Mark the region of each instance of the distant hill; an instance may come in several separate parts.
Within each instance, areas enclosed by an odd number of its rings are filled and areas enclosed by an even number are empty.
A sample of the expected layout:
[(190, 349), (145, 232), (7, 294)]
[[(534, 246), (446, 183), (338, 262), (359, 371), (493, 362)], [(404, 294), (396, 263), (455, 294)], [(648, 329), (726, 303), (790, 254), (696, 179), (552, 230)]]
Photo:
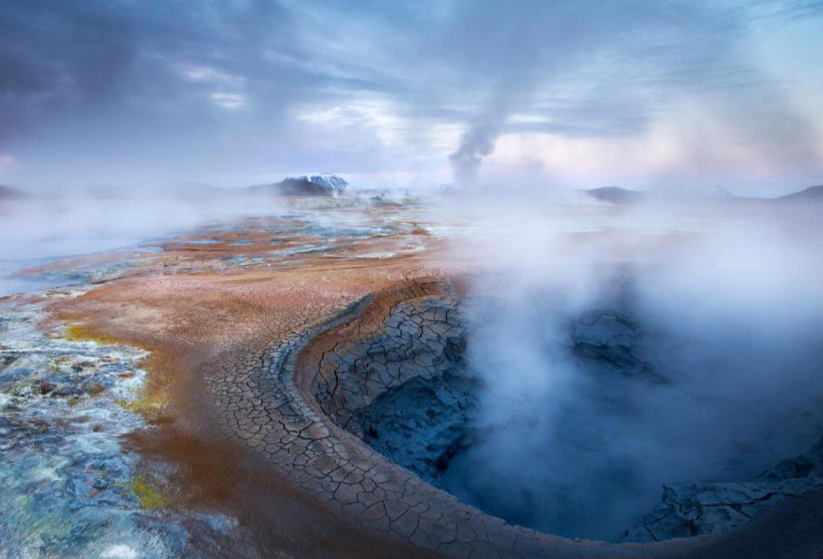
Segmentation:
[(777, 200), (790, 201), (823, 201), (823, 185), (809, 187), (801, 191), (793, 193), (777, 198)]
[(0, 200), (5, 200), (20, 199), (26, 197), (24, 193), (11, 187), (0, 185)]
[(749, 202), (764, 203), (780, 201), (823, 201), (823, 185), (810, 187), (798, 192), (776, 198), (736, 197), (720, 186), (709, 189), (667, 189), (633, 190), (614, 186), (583, 190), (585, 194), (600, 201), (616, 205), (625, 205), (643, 202), (662, 202), (712, 200), (732, 202)]
[(617, 205), (629, 204), (639, 202), (644, 199), (644, 193), (640, 191), (631, 190), (620, 187), (613, 187), (605, 187), (587, 190), (584, 191), (587, 195), (601, 201)]
[(323, 174), (313, 174), (294, 177), (288, 177), (284, 180), (308, 181), (312, 183), (318, 185), (332, 189), (338, 194), (342, 194), (349, 188), (349, 183), (343, 178), (333, 174), (325, 173)]
[(288, 177), (278, 183), (274, 183), (249, 187), (248, 192), (255, 194), (285, 196), (334, 196), (344, 194), (350, 184), (337, 175), (329, 174), (319, 174), (317, 175), (307, 175), (295, 177)]

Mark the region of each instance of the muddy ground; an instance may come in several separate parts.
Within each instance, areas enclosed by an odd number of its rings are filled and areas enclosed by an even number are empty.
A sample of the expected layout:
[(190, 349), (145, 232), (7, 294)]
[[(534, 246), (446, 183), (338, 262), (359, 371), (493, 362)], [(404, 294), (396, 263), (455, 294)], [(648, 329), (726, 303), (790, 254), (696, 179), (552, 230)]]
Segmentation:
[[(330, 558), (619, 556), (630, 557), (819, 557), (823, 548), (823, 493), (813, 492), (785, 502), (731, 533), (648, 544), (617, 545), (559, 538), (510, 525), (463, 504), (419, 477), (426, 473), (392, 463), (384, 455), (403, 465), (402, 449), (395, 443), (381, 454), (367, 444), (383, 427), (372, 413), (386, 391), (404, 386), (409, 379), (442, 376), (443, 355), (460, 342), (459, 320), (439, 311), (438, 301), (459, 294), (473, 267), (454, 258), (447, 242), (406, 210), (392, 207), (350, 212), (345, 222), (314, 221), (289, 216), (250, 221), (160, 243), (145, 252), (26, 271), (34, 277), (74, 270), (90, 274), (80, 286), (3, 298), (4, 327), (2, 380), (19, 377), (2, 402), (3, 442), (0, 489), (17, 504), (0, 511), (0, 557), (326, 557)], [(385, 358), (382, 367), (372, 367), (345, 342), (367, 339)], [(359, 364), (365, 382), (338, 389), (335, 364)], [(391, 354), (392, 327), (408, 336), (411, 354)], [(23, 363), (23, 356), (40, 351), (49, 362)], [(407, 330), (400, 314), (421, 327)], [(411, 362), (419, 372), (400, 369)], [(96, 440), (96, 450), (81, 445)]]

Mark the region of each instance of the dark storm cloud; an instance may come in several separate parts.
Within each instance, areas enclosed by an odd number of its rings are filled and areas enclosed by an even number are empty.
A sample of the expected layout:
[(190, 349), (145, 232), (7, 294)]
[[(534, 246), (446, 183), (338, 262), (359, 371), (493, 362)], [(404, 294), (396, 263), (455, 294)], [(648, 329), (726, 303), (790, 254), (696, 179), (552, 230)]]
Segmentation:
[(310, 67), (310, 57), (294, 33), (294, 15), (275, 2), (262, 0), (246, 2), (188, 2), (178, 1), (143, 3), (90, 1), (1, 0), (2, 38), (0, 53), (0, 155), (21, 146), (44, 145), (38, 156), (47, 156), (51, 165), (57, 166), (57, 157), (75, 147), (79, 157), (105, 159), (109, 150), (126, 172), (152, 164), (173, 167), (173, 153), (199, 160), (223, 151), (218, 138), (247, 131), (251, 139), (265, 126), (282, 134), (287, 125), (284, 113), (293, 101), (310, 102), (331, 86), (350, 89), (367, 87), (361, 82), (337, 78)]
[[(301, 55), (296, 41), (288, 33), (289, 14), (275, 3), (264, 1), (238, 3), (173, 1), (157, 3), (29, 1), (5, 0), (0, 5), (3, 15), (3, 40), (0, 44), (0, 94), (4, 102), (4, 117), (8, 117), (21, 107), (36, 113), (83, 110), (83, 104), (94, 108), (109, 102), (141, 105), (151, 95), (161, 108), (171, 100), (181, 103), (183, 109), (192, 109), (191, 82), (257, 78), (262, 92), (272, 83), (278, 83), (282, 92), (301, 86), (314, 85), (319, 77), (309, 75), (294, 62), (266, 60), (274, 52), (283, 57), (298, 60)], [(196, 72), (198, 66), (207, 66), (206, 73), (187, 80), (183, 73), (187, 64)]]
[[(84, 2), (16, 1), (3, 1), (5, 39), (0, 47), (9, 66), (19, 69), (23, 68), (38, 81), (38, 86), (34, 92), (70, 100), (86, 99), (101, 100), (118, 94), (119, 85), (132, 70), (135, 56), (140, 53), (147, 54), (154, 48), (174, 54), (185, 52), (186, 26), (180, 18), (187, 18), (193, 29), (202, 24), (193, 9), (178, 13), (171, 9), (141, 12), (113, 2)], [(4, 94), (25, 92), (26, 83), (13, 80), (4, 84)]]
[[(435, 125), (458, 125), (466, 130), (451, 159), (461, 180), (473, 181), (482, 158), (493, 151), (499, 134), (531, 131), (578, 137), (613, 138), (642, 133), (654, 119), (682, 99), (707, 97), (736, 88), (772, 100), (781, 98), (735, 47), (754, 22), (781, 22), (820, 14), (821, 2), (733, 2), (628, 0), (623, 2), (468, 1), (399, 3), (334, 1), (318, 3), (267, 0), (130, 2), (123, 0), (0, 0), (0, 154), (23, 152), (34, 168), (43, 161), (58, 174), (84, 180), (92, 168), (100, 175), (110, 171), (97, 164), (102, 158), (128, 174), (156, 170), (150, 177), (202, 178), (213, 172), (251, 173), (313, 161), (317, 164), (381, 167), (375, 160), (402, 161), (410, 148), (429, 160), (446, 161), (446, 154), (430, 146)], [(403, 119), (399, 124), (374, 117), (378, 113)], [(382, 139), (386, 132), (399, 139), (391, 146)], [(60, 174), (60, 156), (71, 160)], [(791, 113), (784, 104), (776, 114)]]
[(73, 101), (101, 101), (116, 95), (119, 84), (128, 71), (134, 56), (133, 22), (129, 21), (125, 14), (101, 6), (92, 8), (84, 3), (49, 3), (35, 0), (30, 2), (10, 3), (4, 2), (1, 8), (3, 13), (2, 34), (4, 38), (0, 46), (0, 92), (5, 100), (31, 105), (57, 105)]

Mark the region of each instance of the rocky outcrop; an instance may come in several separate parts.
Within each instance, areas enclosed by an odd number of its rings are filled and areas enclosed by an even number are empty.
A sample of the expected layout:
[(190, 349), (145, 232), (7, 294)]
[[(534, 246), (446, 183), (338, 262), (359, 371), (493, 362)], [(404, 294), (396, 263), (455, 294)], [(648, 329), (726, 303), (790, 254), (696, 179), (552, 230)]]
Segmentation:
[[(807, 453), (781, 463), (756, 479), (732, 482), (705, 482), (664, 485), (662, 500), (651, 514), (645, 515), (641, 521), (626, 533), (623, 539), (628, 542), (650, 542), (682, 537), (728, 532), (743, 525), (779, 503), (823, 486), (823, 439)], [(647, 331), (631, 314), (611, 309), (586, 311), (571, 323), (569, 347), (589, 373), (612, 379), (616, 373), (630, 379), (636, 379), (654, 383), (672, 383), (675, 377), (671, 371), (665, 371), (659, 356), (666, 354), (669, 347), (664, 339)], [(630, 388), (619, 383), (620, 390)]]
[(641, 378), (654, 382), (667, 382), (667, 377), (660, 373), (656, 355), (659, 350), (659, 340), (654, 339), (644, 330), (639, 322), (629, 314), (610, 309), (601, 309), (583, 312), (570, 326), (570, 334), (569, 343), (573, 354), (589, 366), (606, 374), (618, 373), (626, 377)]
[(294, 177), (288, 177), (277, 183), (254, 186), (247, 188), (248, 192), (255, 195), (298, 196), (334, 196), (342, 194), (347, 190), (348, 184), (345, 180), (335, 175), (327, 174), (320, 175), (309, 175)]
[(823, 438), (809, 452), (782, 462), (753, 481), (723, 483), (709, 482), (664, 486), (663, 498), (654, 511), (646, 516), (624, 537), (624, 541), (635, 542), (660, 541), (671, 538), (728, 532), (743, 525), (784, 501), (823, 487)]
[(307, 180), (297, 179), (286, 179), (280, 182), (265, 185), (253, 186), (248, 189), (249, 193), (256, 195), (287, 196), (333, 196), (334, 190), (324, 185), (319, 185)]
[(287, 177), (285, 180), (307, 181), (327, 188), (338, 194), (342, 194), (349, 188), (349, 183), (343, 178), (333, 174), (327, 173), (323, 173), (319, 174), (312, 174), (295, 177)]

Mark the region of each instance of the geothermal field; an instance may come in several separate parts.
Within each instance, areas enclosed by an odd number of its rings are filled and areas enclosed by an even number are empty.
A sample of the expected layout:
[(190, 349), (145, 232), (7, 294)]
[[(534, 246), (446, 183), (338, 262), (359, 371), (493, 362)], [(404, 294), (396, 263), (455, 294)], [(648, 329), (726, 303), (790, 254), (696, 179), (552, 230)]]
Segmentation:
[[(823, 354), (823, 232), (818, 201), (675, 198), (620, 205), (597, 200), (599, 192), (582, 192), (567, 201), (528, 203), (481, 195), (392, 196), (350, 193), (333, 196), (274, 196), (252, 204), (254, 215), (229, 216), (160, 238), (85, 256), (15, 259), (2, 303), (0, 381), (2, 456), (0, 463), (0, 547), (5, 557), (647, 557), (726, 557), (764, 552), (800, 556), (820, 549), (823, 487)], [(9, 204), (10, 215), (48, 218), (40, 199)], [(128, 209), (112, 221), (134, 219)]]
[(823, 559), (823, 0), (0, 0), (0, 559)]

